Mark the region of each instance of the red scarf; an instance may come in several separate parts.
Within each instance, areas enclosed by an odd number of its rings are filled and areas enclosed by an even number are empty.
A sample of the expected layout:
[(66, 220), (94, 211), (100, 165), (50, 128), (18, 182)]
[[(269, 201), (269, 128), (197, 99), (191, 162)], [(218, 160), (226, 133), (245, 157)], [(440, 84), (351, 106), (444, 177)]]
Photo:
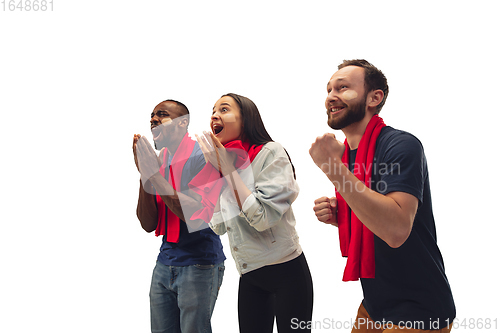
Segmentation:
[[(355, 281), (361, 278), (374, 278), (375, 274), (374, 235), (357, 217), (350, 209), (346, 202), (336, 190), (337, 206), (337, 215), (340, 244), (342, 256), (347, 257), (347, 263), (344, 272), (343, 281)], [(359, 144), (356, 156), (354, 171), (354, 175), (369, 188), (371, 184), (371, 176), (375, 151), (376, 142), (382, 128), (386, 126), (382, 119), (378, 115), (374, 115), (369, 122)], [(350, 148), (346, 139), (344, 143), (346, 147), (342, 157), (342, 162), (349, 168), (349, 156)]]
[[(158, 222), (155, 234), (156, 236), (167, 235), (166, 242), (179, 243), (180, 227), (180, 218), (176, 215), (167, 207), (159, 194), (157, 192), (156, 197), (158, 212)], [(179, 191), (181, 187), (182, 172), (185, 164), (191, 155), (195, 145), (196, 141), (190, 138), (188, 134), (186, 133), (173, 156), (171, 163), (170, 162), (169, 174), (166, 178), (175, 190)], [(163, 162), (160, 168), (160, 172), (163, 177), (165, 177), (165, 172), (168, 162), (168, 151), (165, 149), (163, 157)]]
[[(203, 208), (202, 208), (194, 213), (191, 218), (192, 220), (199, 219), (209, 223), (213, 215), (214, 209), (223, 187), (226, 183), (225, 180), (220, 173), (211, 163), (207, 163), (203, 169), (198, 174), (189, 184), (189, 186), (192, 190), (201, 195)], [(239, 169), (243, 169), (249, 166), (261, 149), (263, 145), (250, 145), (250, 143), (238, 140), (234, 140), (225, 144), (224, 147), (230, 152), (236, 154), (235, 167)]]

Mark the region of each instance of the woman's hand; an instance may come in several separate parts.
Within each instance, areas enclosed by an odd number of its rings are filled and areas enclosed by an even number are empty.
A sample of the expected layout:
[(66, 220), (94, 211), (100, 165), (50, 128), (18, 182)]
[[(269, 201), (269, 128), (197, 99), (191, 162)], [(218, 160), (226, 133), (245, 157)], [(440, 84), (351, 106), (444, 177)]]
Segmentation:
[(196, 138), (204, 155), (206, 162), (212, 164), (215, 168), (221, 172), (223, 176), (230, 174), (235, 171), (234, 162), (236, 156), (228, 152), (213, 133), (204, 131), (201, 137), (196, 134)]

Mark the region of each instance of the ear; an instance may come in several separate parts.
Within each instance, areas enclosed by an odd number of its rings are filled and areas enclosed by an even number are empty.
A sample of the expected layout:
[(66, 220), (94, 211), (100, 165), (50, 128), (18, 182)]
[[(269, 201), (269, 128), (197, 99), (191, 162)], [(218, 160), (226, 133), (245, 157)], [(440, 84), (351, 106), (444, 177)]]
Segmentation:
[(380, 90), (376, 90), (372, 91), (368, 94), (366, 104), (368, 107), (375, 108), (381, 103), (384, 97), (384, 95), (383, 91), (379, 89)]
[(178, 126), (182, 127), (183, 128), (187, 128), (188, 124), (188, 120), (187, 117), (181, 117), (180, 122), (179, 120)]

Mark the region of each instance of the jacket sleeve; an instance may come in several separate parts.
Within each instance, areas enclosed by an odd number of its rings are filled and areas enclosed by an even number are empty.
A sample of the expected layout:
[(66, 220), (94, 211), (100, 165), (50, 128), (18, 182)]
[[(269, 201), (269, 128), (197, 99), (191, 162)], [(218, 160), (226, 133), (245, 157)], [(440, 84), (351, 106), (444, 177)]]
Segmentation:
[(251, 195), (247, 197), (242, 206), (242, 210), (240, 214), (250, 225), (258, 231), (263, 231), (276, 225), (290, 208), (292, 203), (298, 195), (299, 189), (298, 185), (295, 180), (290, 160), (283, 148), (277, 143), (271, 143), (264, 147), (260, 154), (266, 154), (264, 163), (261, 170), (256, 174), (254, 181), (255, 185)]
[(223, 220), (222, 214), (219, 212), (215, 212), (213, 215), (211, 220), (209, 224), (210, 228), (218, 235), (222, 235), (226, 233), (226, 226)]

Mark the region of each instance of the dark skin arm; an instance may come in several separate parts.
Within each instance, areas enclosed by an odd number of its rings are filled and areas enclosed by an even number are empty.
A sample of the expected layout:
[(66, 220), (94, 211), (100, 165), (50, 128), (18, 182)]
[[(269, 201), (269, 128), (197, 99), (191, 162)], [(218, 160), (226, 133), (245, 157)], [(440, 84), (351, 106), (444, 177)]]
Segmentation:
[[(140, 222), (143, 229), (148, 233), (156, 230), (157, 226), (158, 217), (157, 212), (156, 200), (154, 195), (149, 193), (145, 190), (141, 183), (139, 189), (139, 197), (136, 212), (138, 218)], [(148, 182), (145, 186), (149, 186), (152, 190), (152, 185)]]
[[(139, 194), (136, 212), (136, 214), (140, 222), (142, 227), (145, 231), (149, 233), (156, 230), (158, 217), (157, 215), (156, 198), (155, 200), (154, 190), (150, 182), (146, 181), (144, 185), (140, 182), (139, 190)], [(139, 163), (137, 155), (137, 143), (142, 136), (138, 134), (134, 134), (133, 145), (133, 149), (134, 159), (137, 169), (140, 171)]]
[(190, 196), (184, 194), (176, 191), (171, 185), (160, 173), (155, 173), (149, 180), (160, 195), (160, 196), (169, 209), (182, 220), (189, 224), (193, 228), (197, 228), (201, 226), (203, 222), (202, 220), (196, 220), (194, 221), (190, 220), (192, 214), (202, 208), (201, 200), (201, 196), (190, 190), (189, 192)]
[[(159, 172), (159, 167), (161, 159), (158, 159), (153, 149), (147, 140), (139, 135), (134, 135), (134, 153), (136, 157), (138, 168), (141, 172), (141, 176), (147, 175), (151, 175), (147, 181), (142, 180), (144, 186), (140, 186), (139, 199), (137, 209), (137, 215), (144, 230), (150, 232), (156, 229), (158, 217), (155, 196), (157, 192), (170, 210), (182, 220), (190, 224), (191, 227), (198, 228), (204, 222), (200, 220), (190, 221), (191, 214), (202, 208), (201, 199), (196, 193), (190, 191), (190, 196), (177, 192), (171, 185)], [(187, 216), (183, 215), (186, 211)]]

